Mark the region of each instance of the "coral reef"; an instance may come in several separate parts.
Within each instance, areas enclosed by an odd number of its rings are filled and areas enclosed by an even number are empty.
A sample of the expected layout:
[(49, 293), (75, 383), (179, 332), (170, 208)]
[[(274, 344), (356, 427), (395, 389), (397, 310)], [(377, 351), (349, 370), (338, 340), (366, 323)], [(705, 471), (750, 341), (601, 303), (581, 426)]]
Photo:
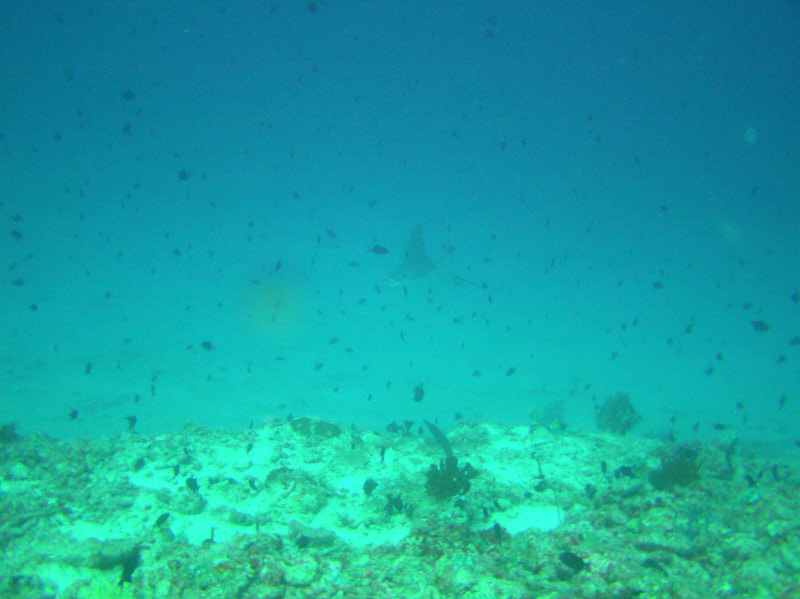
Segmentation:
[(602, 404), (595, 407), (595, 414), (598, 430), (610, 432), (613, 434), (624, 435), (632, 429), (641, 421), (641, 417), (632, 404), (628, 393), (617, 392), (615, 396), (607, 398)]
[(438, 467), (433, 463), (426, 473), (426, 481), (425, 488), (427, 493), (438, 500), (445, 500), (457, 495), (466, 493), (470, 487), (470, 480), (479, 474), (472, 466), (466, 462), (462, 469), (458, 469), (458, 458), (450, 454), (443, 460)]
[(673, 454), (662, 458), (660, 469), (650, 471), (648, 477), (655, 490), (667, 490), (675, 486), (684, 487), (700, 479), (700, 466), (698, 462), (698, 451), (686, 446), (682, 446), (677, 448)]
[[(61, 442), (41, 434), (23, 435), (0, 449), (0, 597), (35, 599), (181, 599), (345, 597), (355, 599), (394, 597), (600, 597), (605, 598), (730, 596), (799, 597), (800, 535), (794, 516), (800, 509), (800, 472), (795, 465), (759, 460), (744, 441), (727, 440), (678, 446), (631, 435), (554, 432), (546, 427), (512, 427), (476, 422), (461, 422), (448, 436), (459, 453), (479, 467), (481, 473), (456, 458), (446, 459), (428, 437), (343, 430), (339, 437), (308, 436), (283, 420), (273, 419), (246, 431), (187, 428), (179, 433), (152, 435), (124, 432), (114, 438)], [(186, 487), (187, 477), (196, 479), (204, 499)], [(365, 494), (364, 483), (371, 479), (377, 487)], [(141, 456), (145, 464), (131, 468)]]
[(341, 427), (335, 424), (329, 423), (324, 421), (316, 420), (306, 417), (292, 419), (289, 423), (292, 429), (297, 433), (306, 437), (318, 436), (327, 439), (338, 437), (342, 432)]

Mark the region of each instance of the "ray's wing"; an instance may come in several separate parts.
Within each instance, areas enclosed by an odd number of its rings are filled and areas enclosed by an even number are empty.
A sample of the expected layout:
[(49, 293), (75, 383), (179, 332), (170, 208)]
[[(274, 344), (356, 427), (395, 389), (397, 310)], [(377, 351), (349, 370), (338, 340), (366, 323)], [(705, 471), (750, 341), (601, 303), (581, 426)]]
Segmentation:
[(435, 269), (436, 265), (430, 258), (427, 253), (423, 239), (421, 226), (417, 226), (412, 232), (408, 240), (403, 258), (397, 268), (389, 274), (389, 280), (398, 283), (408, 280), (420, 279)]

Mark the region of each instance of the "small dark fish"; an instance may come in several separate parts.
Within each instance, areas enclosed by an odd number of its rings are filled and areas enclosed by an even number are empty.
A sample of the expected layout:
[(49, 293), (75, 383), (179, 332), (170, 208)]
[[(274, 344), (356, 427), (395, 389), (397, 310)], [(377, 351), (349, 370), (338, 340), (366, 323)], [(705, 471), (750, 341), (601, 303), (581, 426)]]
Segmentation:
[(799, 291), (795, 291), (792, 295), (791, 297), (791, 301), (796, 304), (800, 303), (800, 293)]
[(588, 569), (588, 564), (581, 558), (577, 555), (569, 551), (566, 551), (559, 554), (559, 560), (566, 566), (576, 572), (579, 572), (585, 569)]
[(453, 457), (454, 453), (448, 439), (440, 429), (430, 422), (426, 420), (423, 420), (436, 441), (441, 446), (447, 457)]
[(496, 522), (493, 527), (493, 531), (496, 543), (501, 546), (503, 537), (503, 530), (501, 526)]
[(416, 402), (421, 402), (425, 396), (425, 392), (422, 384), (417, 385), (414, 390), (413, 400)]
[(784, 406), (787, 400), (787, 398), (786, 394), (783, 394), (779, 399), (778, 404), (779, 402), (779, 409), (782, 409)]
[(339, 339), (339, 338), (334, 336), (329, 339), (329, 344), (332, 345), (338, 343)]
[(126, 416), (125, 419), (128, 423), (129, 430), (132, 430), (135, 425), (137, 421), (137, 417), (134, 415), (130, 415), (132, 416)]
[(189, 490), (196, 493), (199, 493), (199, 484), (196, 478), (195, 477), (191, 477), (186, 479), (186, 485)]
[(121, 94), (122, 99), (129, 101), (134, 100), (136, 97), (134, 93), (129, 89), (124, 91)]
[(78, 411), (76, 409), (72, 409), (68, 415), (68, 421), (72, 421), (77, 419), (79, 415)]
[(595, 496), (597, 492), (597, 487), (589, 483), (585, 485), (584, 490), (585, 493), (589, 499), (593, 499)]
[(629, 466), (623, 465), (616, 469), (614, 473), (615, 478), (622, 478), (620, 477), (629, 478), (634, 478), (634, 473), (633, 468)]
[(751, 321), (751, 325), (756, 332), (763, 332), (767, 331), (771, 328), (768, 323), (762, 320), (754, 320), (756, 321)]
[(200, 343), (201, 347), (207, 351), (214, 349), (214, 346), (212, 342), (213, 341), (207, 340)]
[(393, 422), (386, 426), (386, 431), (390, 433), (395, 434), (399, 433), (400, 429), (400, 428), (396, 423), (394, 420)]
[(166, 522), (170, 515), (168, 512), (163, 512), (156, 520), (154, 526), (154, 528), (158, 528), (160, 527)]
[(337, 236), (333, 230), (329, 229), (327, 229), (326, 232), (327, 236), (332, 239), (336, 239), (337, 237)]
[(508, 377), (513, 375), (516, 371), (516, 367), (510, 367), (506, 372), (506, 376)]
[(789, 341), (789, 345), (791, 346), (795, 346), (800, 345), (800, 335), (794, 337)]
[(363, 486), (363, 490), (366, 496), (370, 496), (375, 489), (379, 484), (371, 478), (367, 478)]
[(140, 550), (142, 546), (137, 545), (128, 553), (123, 556), (120, 562), (123, 567), (120, 580), (118, 584), (121, 588), (125, 582), (132, 583), (132, 574), (141, 563)]
[(250, 454), (249, 453), (253, 448), (254, 447), (252, 442), (249, 442), (246, 447), (246, 454)]
[(256, 479), (253, 477), (248, 478), (248, 483), (250, 487), (253, 491), (257, 491)]
[(388, 249), (382, 246), (375, 244), (369, 251), (371, 252), (378, 255), (383, 255), (388, 254)]
[(728, 426), (722, 423), (715, 423), (713, 426), (714, 429), (719, 431), (723, 431), (727, 429), (729, 427)]

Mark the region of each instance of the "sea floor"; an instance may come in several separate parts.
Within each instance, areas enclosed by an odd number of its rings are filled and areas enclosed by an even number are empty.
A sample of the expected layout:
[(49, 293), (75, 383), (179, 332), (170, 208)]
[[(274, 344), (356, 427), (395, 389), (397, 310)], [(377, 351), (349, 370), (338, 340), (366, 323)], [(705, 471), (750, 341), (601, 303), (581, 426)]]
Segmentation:
[(58, 441), (41, 434), (18, 436), (7, 426), (0, 436), (0, 597), (49, 598), (153, 597), (274, 599), (287, 598), (619, 598), (800, 597), (800, 472), (791, 465), (764, 462), (734, 438), (707, 444), (677, 445), (634, 437), (564, 433), (544, 427), (513, 427), (464, 421), (444, 439), (430, 434), (439, 430), (408, 423), (382, 434), (305, 418), (271, 420), (249, 430), (211, 430), (188, 426), (179, 433), (148, 436), (132, 433), (96, 440)]

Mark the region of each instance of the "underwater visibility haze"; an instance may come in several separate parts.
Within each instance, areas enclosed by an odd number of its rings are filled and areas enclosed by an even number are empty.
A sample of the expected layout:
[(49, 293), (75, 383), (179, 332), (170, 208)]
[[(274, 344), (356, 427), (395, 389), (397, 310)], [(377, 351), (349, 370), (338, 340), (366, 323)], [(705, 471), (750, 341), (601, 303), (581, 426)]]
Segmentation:
[[(513, 578), (510, 562), (485, 568), (457, 562), (417, 583), (432, 597), (471, 592), (518, 598), (599, 576), (599, 549), (570, 527), (572, 508), (627, 484), (663, 496), (685, 488), (700, 494), (658, 520), (686, 544), (676, 548), (669, 539), (627, 540), (655, 589), (690, 575), (699, 542), (730, 525), (743, 502), (769, 524), (777, 517), (764, 506), (768, 492), (786, 498), (800, 482), (800, 42), (800, 8), (793, 2), (424, 2), (292, 1), (66, 2), (6, 2), (0, 9), (0, 308), (0, 446), (5, 450), (0, 491), (5, 507), (38, 504), (36, 516), (0, 518), (0, 543), (11, 553), (47, 552), (21, 523), (51, 517), (54, 528), (79, 519), (25, 494), (59, 468), (123, 477), (138, 491), (113, 514), (82, 515), (96, 527), (69, 528), (81, 554), (99, 555), (59, 576), (36, 573), (44, 596), (87, 597), (110, 580), (111, 596), (202, 596), (190, 582), (157, 577), (154, 546), (173, 543), (219, 551), (254, 532), (260, 553), (242, 542), (236, 559), (261, 561), (237, 587), (217, 561), (207, 567), (232, 596), (333, 596), (336, 584), (358, 596), (392, 596), (387, 579), (350, 572), (347, 585), (304, 570), (303, 550), (329, 559), (332, 546), (407, 548), (423, 520), (439, 522), (414, 549), (415, 573), (463, 542), (488, 560), (512, 546), (527, 578)], [(790, 592), (800, 559), (764, 553), (781, 564), (752, 587)], [(730, 517), (702, 515), (703, 487), (725, 479)], [(629, 506), (614, 514), (581, 519), (596, 531), (642, 511)], [(767, 533), (773, 544), (800, 542), (788, 523)], [(309, 465), (328, 459), (353, 472), (319, 472)], [(222, 525), (207, 514), (216, 504), (232, 511)], [(115, 572), (106, 582), (87, 582), (85, 572)], [(271, 521), (278, 505), (299, 515)], [(269, 570), (264, 553), (283, 556)], [(475, 573), (475, 580), (458, 580), (458, 569)], [(745, 584), (726, 570), (730, 588)]]

